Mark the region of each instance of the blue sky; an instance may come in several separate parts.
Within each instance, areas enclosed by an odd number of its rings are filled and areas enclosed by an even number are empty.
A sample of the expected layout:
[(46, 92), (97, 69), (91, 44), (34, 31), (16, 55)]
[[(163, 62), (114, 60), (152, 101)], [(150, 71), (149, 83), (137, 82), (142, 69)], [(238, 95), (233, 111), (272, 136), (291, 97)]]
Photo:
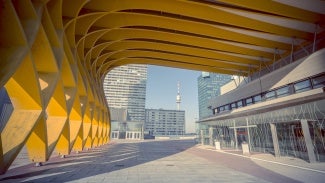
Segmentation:
[(148, 70), (147, 84), (146, 99), (146, 108), (159, 109), (170, 109), (175, 110), (176, 108), (177, 82), (179, 81), (181, 85), (180, 91), (181, 95), (181, 110), (185, 110), (186, 120), (186, 133), (195, 132), (195, 122), (198, 118), (198, 102), (197, 79), (201, 72), (197, 71), (188, 70), (165, 67), (155, 66), (148, 65)]

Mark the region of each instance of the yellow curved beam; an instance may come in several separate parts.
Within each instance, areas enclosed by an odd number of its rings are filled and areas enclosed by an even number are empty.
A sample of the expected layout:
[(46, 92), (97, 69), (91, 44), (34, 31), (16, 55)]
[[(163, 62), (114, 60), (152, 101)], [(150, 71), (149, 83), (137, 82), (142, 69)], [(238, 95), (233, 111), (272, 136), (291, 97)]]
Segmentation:
[[(252, 20), (252, 19), (236, 15), (236, 14), (225, 11), (223, 6), (221, 4), (217, 4), (213, 5), (180, 0), (155, 1), (153, 2), (149, 0), (134, 1), (130, 0), (124, 0), (117, 3), (116, 0), (105, 2), (102, 0), (91, 2), (85, 5), (85, 8), (100, 10), (110, 12), (117, 12), (123, 10), (132, 10), (141, 9), (157, 11), (163, 14), (164, 12), (171, 13), (178, 15), (216, 22), (228, 25), (237, 26), (248, 29), (257, 30), (277, 34), (282, 34), (288, 36), (294, 36), (298, 37), (313, 36), (293, 29), (288, 29), (269, 23), (258, 21)], [(114, 21), (118, 23), (127, 21)], [(126, 19), (129, 21), (131, 19)]]
[(269, 52), (251, 49), (234, 45), (218, 40), (201, 37), (197, 37), (192, 35), (186, 35), (173, 33), (156, 31), (142, 29), (132, 28), (124, 28), (120, 29), (113, 29), (111, 30), (101, 37), (101, 41), (121, 40), (130, 39), (137, 39), (153, 41), (166, 42), (172, 45), (177, 44), (208, 49), (220, 51), (231, 52), (246, 55), (269, 58), (273, 58), (273, 53), (269, 53)]
[[(325, 21), (325, 16), (320, 14), (298, 8), (280, 3), (280, 2), (271, 1), (267, 0), (251, 1), (247, 1), (227, 0), (220, 0), (220, 2), (224, 2), (229, 4), (233, 4), (239, 6), (240, 6), (254, 10), (259, 11), (275, 14), (296, 19), (298, 19), (312, 23), (319, 23), (320, 25), (324, 25)], [(316, 3), (318, 2), (313, 2)]]

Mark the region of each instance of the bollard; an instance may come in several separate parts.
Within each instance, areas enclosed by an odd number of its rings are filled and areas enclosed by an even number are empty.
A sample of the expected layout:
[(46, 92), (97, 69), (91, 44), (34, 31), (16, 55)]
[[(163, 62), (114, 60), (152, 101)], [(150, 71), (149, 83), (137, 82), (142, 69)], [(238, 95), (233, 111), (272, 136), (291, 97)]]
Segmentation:
[(217, 150), (221, 150), (220, 142), (219, 141), (215, 141), (215, 149)]
[(242, 146), (243, 155), (250, 155), (249, 146), (249, 144), (245, 142), (244, 143), (243, 141)]

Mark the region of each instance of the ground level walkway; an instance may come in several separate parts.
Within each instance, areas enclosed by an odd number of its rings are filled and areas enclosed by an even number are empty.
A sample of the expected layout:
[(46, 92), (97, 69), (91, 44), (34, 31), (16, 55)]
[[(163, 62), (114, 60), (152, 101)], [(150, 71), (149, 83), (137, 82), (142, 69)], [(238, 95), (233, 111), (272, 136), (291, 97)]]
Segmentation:
[(310, 164), (302, 160), (291, 158), (274, 158), (273, 156), (265, 154), (256, 154), (249, 156), (242, 156), (239, 152), (216, 151), (209, 146), (201, 146), (196, 144), (191, 140), (165, 140), (163, 141), (147, 140), (145, 141), (113, 141), (109, 144), (98, 148), (70, 155), (65, 158), (53, 157), (41, 167), (36, 167), (32, 164), (27, 165), (10, 169), (6, 174), (0, 176), (0, 182), (92, 182), (96, 183), (101, 182), (107, 182), (111, 183), (118, 182), (134, 182), (138, 183), (173, 182), (238, 182), (242, 183), (249, 182), (257, 182), (261, 183), (266, 182), (283, 182), (287, 183), (294, 182), (324, 182), (325, 178), (325, 163)]

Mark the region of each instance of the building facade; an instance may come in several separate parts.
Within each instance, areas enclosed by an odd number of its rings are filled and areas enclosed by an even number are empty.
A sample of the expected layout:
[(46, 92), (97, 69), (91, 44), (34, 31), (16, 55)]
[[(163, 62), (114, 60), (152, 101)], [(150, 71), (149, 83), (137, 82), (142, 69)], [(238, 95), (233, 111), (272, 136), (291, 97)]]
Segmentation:
[(200, 127), (200, 140), (202, 144), (207, 144), (214, 145), (215, 142), (223, 148), (228, 148), (240, 149), (243, 143), (248, 145), (249, 151), (270, 153), (277, 157), (286, 156), (291, 156), (303, 159), (312, 163), (317, 162), (325, 162), (325, 63), (325, 49), (314, 52), (310, 45), (303, 50), (293, 52), (291, 56), (282, 59), (275, 63), (265, 70), (262, 70), (247, 78), (239, 85), (232, 90), (222, 95), (216, 97), (210, 100), (211, 109), (214, 115), (199, 121)]
[(153, 109), (146, 109), (145, 131), (154, 136), (167, 136), (184, 135), (185, 133), (185, 111), (183, 110), (175, 110)]
[(134, 121), (130, 121), (128, 113), (126, 109), (118, 108), (112, 108), (111, 106), (110, 110), (111, 122), (111, 138), (114, 139), (126, 139), (139, 140), (144, 138), (143, 131), (144, 133), (144, 121), (138, 122)]
[(224, 85), (226, 83), (230, 81), (231, 77), (230, 75), (219, 74), (206, 72), (202, 72), (200, 76), (199, 76), (197, 80), (198, 86), (198, 93), (199, 113), (199, 119), (202, 119), (210, 116), (213, 114), (211, 110), (208, 107), (209, 100), (214, 97), (220, 95), (220, 87)]
[(131, 64), (129, 65), (121, 66), (114, 69), (107, 74), (104, 80), (104, 84), (103, 84), (105, 96), (109, 107), (115, 108), (126, 109), (130, 119), (129, 121), (144, 122), (145, 118), (145, 106), (146, 92), (147, 70), (147, 65), (135, 65)]

